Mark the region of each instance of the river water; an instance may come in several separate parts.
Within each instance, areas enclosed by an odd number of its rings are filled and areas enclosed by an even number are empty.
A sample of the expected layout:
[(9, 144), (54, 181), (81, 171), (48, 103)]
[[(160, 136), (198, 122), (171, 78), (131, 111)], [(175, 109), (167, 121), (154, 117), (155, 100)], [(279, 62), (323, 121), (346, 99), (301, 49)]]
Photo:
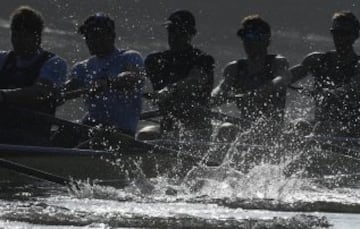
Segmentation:
[[(80, 190), (73, 188), (66, 188), (42, 182), (20, 187), (3, 187), (1, 192), (0, 213), (0, 227), (36, 228), (40, 227), (47, 228), (66, 228), (70, 226), (99, 228), (120, 227), (127, 227), (204, 228), (357, 228), (360, 222), (360, 214), (335, 212), (360, 212), (360, 190), (356, 188), (344, 188), (338, 187), (329, 189), (308, 179), (292, 178), (285, 178), (282, 174), (282, 166), (276, 165), (263, 164), (256, 167), (247, 174), (243, 174), (226, 165), (214, 168), (206, 167), (194, 168), (182, 182), (164, 177), (159, 177), (131, 184), (123, 189), (118, 189), (111, 187), (99, 186), (83, 183)], [(320, 209), (334, 213), (317, 211)]]
[[(122, 227), (189, 228), (357, 228), (360, 223), (360, 190), (356, 185), (342, 187), (321, 184), (314, 179), (298, 178), (286, 178), (282, 173), (284, 164), (277, 165), (261, 164), (244, 174), (234, 169), (226, 161), (219, 167), (196, 166), (184, 179), (169, 178), (165, 176), (135, 182), (122, 189), (103, 186), (94, 186), (83, 182), (80, 190), (42, 182), (18, 186), (0, 185), (0, 228), (75, 228), (79, 227), (102, 228)], [(74, 33), (76, 26), (89, 14), (99, 11), (109, 12), (116, 18), (119, 46), (138, 49), (145, 55), (153, 51), (166, 48), (166, 36), (160, 24), (172, 10), (180, 8), (192, 9), (198, 19), (198, 37), (194, 40), (195, 44), (213, 55), (217, 61), (216, 78), (219, 82), (221, 70), (226, 62), (243, 56), (243, 51), (238, 40), (234, 35), (242, 17), (251, 13), (259, 13), (268, 19), (273, 26), (273, 40), (271, 50), (284, 55), (289, 59), (291, 65), (298, 63), (305, 54), (315, 50), (328, 50), (332, 47), (328, 32), (331, 15), (335, 10), (350, 9), (359, 16), (360, 11), (356, 1), (346, 0), (321, 0), (305, 4), (303, 0), (288, 1), (284, 0), (265, 1), (243, 1), (229, 0), (226, 5), (215, 0), (183, 1), (172, 0), (151, 2), (144, 0), (126, 0), (122, 1), (110, 0), (52, 0), (48, 1), (34, 0), (23, 1), (17, 0), (3, 0), (0, 12), (0, 41), (1, 49), (10, 49), (7, 17), (14, 8), (25, 3), (43, 11), (47, 27), (43, 38), (44, 47), (57, 53), (67, 59), (70, 65), (79, 60), (86, 58), (88, 54), (82, 38)], [(302, 116), (310, 114), (303, 104), (309, 104), (307, 99), (292, 94), (288, 106), (293, 116)], [(83, 112), (76, 101), (58, 109), (58, 116), (73, 120), (80, 118)], [(359, 42), (355, 48), (359, 51)]]

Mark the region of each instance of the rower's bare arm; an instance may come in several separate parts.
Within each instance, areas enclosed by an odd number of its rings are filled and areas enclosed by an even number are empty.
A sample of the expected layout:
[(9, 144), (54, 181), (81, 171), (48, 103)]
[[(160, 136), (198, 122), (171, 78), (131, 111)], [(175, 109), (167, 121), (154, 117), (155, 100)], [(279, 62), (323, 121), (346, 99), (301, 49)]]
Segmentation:
[(129, 52), (126, 52), (127, 61), (124, 64), (124, 71), (120, 73), (115, 77), (108, 78), (105, 86), (109, 89), (113, 89), (121, 91), (121, 90), (130, 91), (137, 90), (141, 90), (144, 84), (145, 78), (145, 72), (143, 64), (143, 59), (139, 53), (133, 51)]
[(278, 90), (282, 90), (282, 89), (287, 87), (291, 82), (291, 74), (289, 70), (289, 64), (288, 62), (285, 58), (281, 57), (277, 58), (273, 66), (274, 75), (276, 76), (275, 78), (264, 85), (264, 86), (259, 88), (260, 91), (266, 91), (273, 92)]
[(189, 94), (194, 93), (194, 91), (201, 89), (205, 87), (209, 87), (209, 80), (214, 78), (214, 61), (212, 57), (204, 57), (202, 63), (193, 67), (189, 72), (186, 78), (170, 85), (165, 88), (164, 89), (169, 92), (172, 92), (167, 94), (174, 96), (178, 93), (185, 94)]
[(176, 91), (180, 91), (183, 93), (189, 93), (193, 92), (193, 89), (204, 87), (208, 85), (209, 74), (213, 74), (213, 72), (209, 73), (198, 67), (194, 67), (189, 73), (187, 78), (179, 81), (170, 86), (174, 88), (172, 90)]
[(74, 79), (68, 80), (66, 81), (64, 86), (61, 90), (59, 99), (61, 104), (61, 102), (65, 102), (67, 100), (74, 99), (82, 96), (88, 92), (88, 90), (84, 88), (83, 84), (77, 79), (75, 77)]
[(228, 101), (229, 97), (234, 97), (235, 95), (233, 88), (234, 81), (237, 73), (237, 63), (238, 62), (234, 61), (228, 64), (225, 68), (223, 72), (223, 78), (224, 78), (220, 83), (212, 92), (212, 104), (215, 105), (220, 105)]
[(109, 83), (108, 81), (109, 86), (113, 89), (122, 90), (130, 90), (139, 89), (143, 86), (145, 79), (145, 72), (143, 68), (143, 67), (136, 65), (127, 65), (126, 67), (126, 71), (120, 73), (117, 77), (113, 79), (109, 79)]
[(321, 53), (315, 52), (317, 53), (312, 53), (305, 57), (301, 64), (296, 65), (291, 68), (290, 67), (291, 76), (290, 83), (294, 83), (306, 77), (307, 76), (312, 74), (315, 68), (317, 68), (320, 63), (323, 56), (323, 54)]
[(245, 98), (244, 96), (259, 96), (266, 97), (274, 93), (274, 92), (281, 91), (289, 85), (291, 81), (291, 75), (289, 71), (289, 64), (287, 60), (285, 58), (281, 57), (277, 57), (272, 67), (273, 74), (275, 77), (271, 80), (264, 82), (264, 84), (257, 88), (253, 90), (247, 92), (243, 97), (242, 95), (242, 99), (246, 99)]

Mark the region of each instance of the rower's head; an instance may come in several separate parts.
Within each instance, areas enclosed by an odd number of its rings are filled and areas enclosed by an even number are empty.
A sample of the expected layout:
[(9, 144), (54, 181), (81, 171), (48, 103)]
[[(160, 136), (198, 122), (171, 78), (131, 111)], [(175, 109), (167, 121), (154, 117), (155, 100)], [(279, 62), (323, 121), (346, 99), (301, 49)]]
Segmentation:
[(242, 20), (242, 27), (238, 30), (237, 34), (243, 42), (244, 48), (248, 56), (252, 56), (265, 55), (267, 54), (267, 49), (270, 43), (271, 33), (271, 29), (269, 24), (263, 19), (258, 15), (249, 15)]
[(10, 20), (11, 36), (11, 40), (13, 48), (15, 54), (21, 57), (30, 57), (36, 53), (39, 49), (41, 45), (41, 40), (42, 32), (44, 28), (44, 22), (41, 14), (37, 11), (27, 6), (22, 6), (16, 9), (15, 9), (11, 16)]
[(96, 13), (96, 14), (89, 16), (79, 28), (78, 31), (81, 35), (83, 35), (86, 41), (87, 46), (91, 55), (101, 56), (105, 56), (111, 53), (115, 48), (115, 36), (116, 38), (115, 25), (114, 21), (109, 15), (102, 13)]
[(332, 19), (332, 26), (330, 30), (332, 34), (335, 47), (338, 52), (346, 52), (352, 50), (352, 47), (354, 43), (359, 36), (360, 25), (359, 21), (354, 14), (348, 11), (341, 11), (335, 13)]
[(186, 10), (177, 10), (170, 15), (167, 21), (163, 24), (166, 28), (168, 33), (168, 42), (170, 49), (176, 50), (180, 50), (189, 47), (191, 44), (192, 38), (196, 35), (197, 31), (196, 29), (195, 18), (191, 12)]

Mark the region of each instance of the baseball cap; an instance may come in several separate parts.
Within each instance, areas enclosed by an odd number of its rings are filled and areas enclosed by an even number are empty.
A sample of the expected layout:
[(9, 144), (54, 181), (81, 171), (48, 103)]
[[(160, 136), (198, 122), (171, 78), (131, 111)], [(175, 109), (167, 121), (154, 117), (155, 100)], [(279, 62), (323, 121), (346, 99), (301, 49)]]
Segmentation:
[(115, 32), (115, 24), (113, 19), (108, 15), (104, 13), (96, 13), (96, 14), (89, 16), (79, 28), (78, 31), (80, 34), (84, 35), (92, 31), (106, 31)]
[(191, 32), (196, 31), (196, 27), (195, 18), (193, 14), (189, 11), (185, 10), (177, 10), (170, 15), (167, 21), (166, 20), (163, 24), (165, 27), (174, 26), (178, 28), (185, 30), (183, 31)]

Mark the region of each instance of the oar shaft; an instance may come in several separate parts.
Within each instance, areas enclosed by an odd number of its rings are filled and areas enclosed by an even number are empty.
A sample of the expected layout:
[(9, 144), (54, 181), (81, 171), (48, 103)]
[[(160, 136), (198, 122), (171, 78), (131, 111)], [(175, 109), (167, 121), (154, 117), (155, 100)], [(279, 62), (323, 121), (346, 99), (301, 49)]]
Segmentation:
[(76, 149), (56, 147), (33, 146), (23, 145), (0, 144), (0, 153), (2, 156), (6, 155), (17, 156), (15, 155), (24, 156), (33, 156), (37, 155), (56, 156), (91, 156), (98, 157), (110, 155), (111, 153), (102, 150), (80, 149)]
[(10, 161), (4, 159), (0, 159), (0, 167), (8, 169), (16, 172), (19, 173), (39, 179), (48, 181), (62, 185), (68, 185), (72, 182), (71, 181), (65, 178), (58, 176), (39, 170), (25, 166), (21, 164)]
[[(242, 125), (242, 124), (246, 123), (248, 124), (253, 122), (250, 120), (245, 119), (227, 115), (223, 113), (217, 112), (212, 111), (210, 108), (202, 107), (201, 106), (199, 107), (193, 108), (196, 110), (207, 113), (210, 118), (223, 121), (230, 122), (234, 124)], [(153, 93), (145, 93), (144, 92), (143, 97), (147, 99), (152, 99), (154, 98)], [(243, 96), (241, 95), (237, 95), (237, 97), (232, 98), (235, 99), (239, 99), (237, 98)], [(159, 114), (160, 116), (160, 111)]]
[(161, 114), (159, 110), (153, 110), (151, 111), (143, 112), (140, 116), (140, 120), (144, 120), (157, 117), (161, 116)]
[(64, 101), (77, 98), (85, 94), (89, 93), (89, 89), (87, 88), (83, 88), (79, 89), (70, 91), (66, 91), (61, 94), (61, 99), (66, 100)]
[[(110, 136), (114, 143), (119, 144), (121, 146), (132, 147), (143, 150), (138, 154), (146, 154), (150, 151), (154, 151), (154, 153), (174, 155), (177, 155), (178, 152), (167, 148), (146, 143), (136, 140), (132, 137), (128, 135), (124, 134), (119, 131), (109, 133), (109, 138)], [(54, 116), (39, 112), (30, 110), (26, 113), (33, 114), (34, 118), (39, 117), (44, 121), (48, 123), (63, 126), (70, 128), (74, 128), (79, 129), (83, 131), (93, 131), (101, 134), (104, 130), (93, 127), (88, 126), (81, 124), (75, 123), (65, 120), (54, 117)], [(19, 110), (21, 109), (16, 109)]]

